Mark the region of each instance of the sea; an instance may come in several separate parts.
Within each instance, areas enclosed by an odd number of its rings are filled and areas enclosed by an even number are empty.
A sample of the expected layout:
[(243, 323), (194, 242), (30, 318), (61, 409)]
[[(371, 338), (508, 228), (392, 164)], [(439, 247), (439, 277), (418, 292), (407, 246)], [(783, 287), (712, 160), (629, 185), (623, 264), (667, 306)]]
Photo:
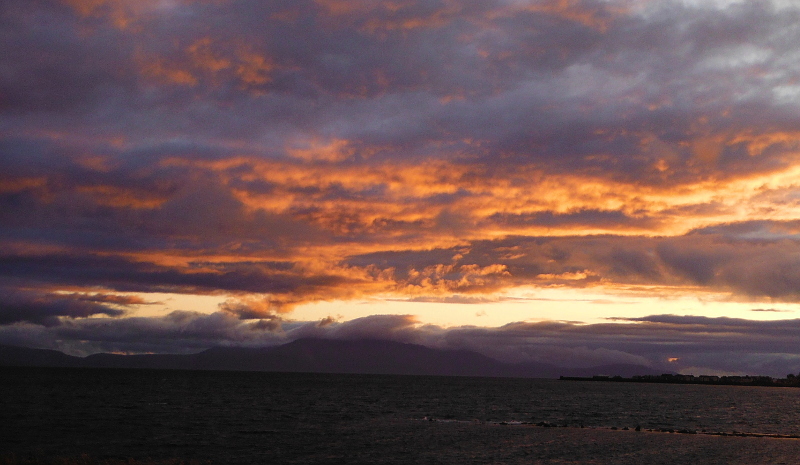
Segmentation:
[(177, 460), (208, 464), (299, 464), (318, 463), (369, 464), (421, 463), (428, 464), (670, 464), (674, 463), (765, 464), (794, 464), (800, 462), (800, 388), (625, 383), (497, 378), (247, 372), (100, 369), (0, 368), (0, 454), (32, 458), (89, 456), (101, 459), (144, 461)]

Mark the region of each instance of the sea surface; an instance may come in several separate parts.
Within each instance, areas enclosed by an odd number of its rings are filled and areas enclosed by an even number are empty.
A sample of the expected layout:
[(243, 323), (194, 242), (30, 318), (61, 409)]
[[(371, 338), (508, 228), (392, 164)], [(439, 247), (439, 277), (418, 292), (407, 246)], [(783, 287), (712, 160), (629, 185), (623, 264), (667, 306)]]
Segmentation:
[(174, 458), (218, 464), (293, 463), (498, 463), (621, 464), (656, 463), (795, 464), (800, 458), (800, 421), (800, 388), (649, 384), (491, 378), (144, 370), (0, 368), (0, 452), (25, 457), (70, 457), (85, 454), (99, 458), (167, 459)]

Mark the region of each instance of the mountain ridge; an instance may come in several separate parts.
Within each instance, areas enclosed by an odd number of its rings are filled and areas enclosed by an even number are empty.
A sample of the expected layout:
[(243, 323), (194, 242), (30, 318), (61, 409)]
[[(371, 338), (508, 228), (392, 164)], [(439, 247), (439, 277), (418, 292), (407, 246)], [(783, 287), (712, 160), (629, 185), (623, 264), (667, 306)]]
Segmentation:
[(545, 363), (526, 362), (520, 363), (506, 363), (473, 351), (462, 349), (437, 349), (415, 344), (373, 339), (353, 340), (299, 339), (282, 345), (262, 348), (214, 347), (198, 353), (185, 355), (169, 354), (150, 354), (128, 355), (100, 353), (82, 357), (71, 356), (55, 350), (0, 345), (0, 366), (92, 368), (164, 369), (330, 373), (498, 377), (535, 378), (556, 378), (560, 376), (588, 376), (601, 375), (630, 377), (634, 375), (659, 374), (664, 372), (641, 365), (621, 364), (603, 365), (585, 368), (567, 368)]

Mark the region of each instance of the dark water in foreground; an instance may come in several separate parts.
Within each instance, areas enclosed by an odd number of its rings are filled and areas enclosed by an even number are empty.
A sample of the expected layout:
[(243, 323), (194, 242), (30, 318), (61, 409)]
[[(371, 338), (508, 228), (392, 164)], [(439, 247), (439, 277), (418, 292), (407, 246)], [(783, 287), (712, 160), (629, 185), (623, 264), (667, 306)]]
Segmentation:
[[(96, 457), (179, 458), (224, 463), (660, 463), (798, 463), (800, 440), (654, 432), (647, 429), (800, 435), (800, 388), (781, 388), (582, 382), (548, 380), (356, 375), (70, 369), (0, 369), (0, 451), (20, 455), (73, 456), (85, 453)], [(545, 422), (562, 426), (505, 425), (501, 422)]]

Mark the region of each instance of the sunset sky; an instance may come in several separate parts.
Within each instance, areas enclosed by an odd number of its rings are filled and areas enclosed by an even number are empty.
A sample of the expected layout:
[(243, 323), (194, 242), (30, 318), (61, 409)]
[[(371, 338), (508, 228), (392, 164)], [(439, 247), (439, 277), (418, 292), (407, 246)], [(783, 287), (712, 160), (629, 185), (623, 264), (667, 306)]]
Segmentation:
[(441, 348), (467, 348), (507, 361), (542, 361), (571, 367), (630, 362), (687, 373), (784, 375), (800, 372), (800, 9), (798, 1), (658, 0), (6, 0), (0, 3), (0, 343), (57, 349), (70, 353), (190, 353), (217, 345), (270, 346), (305, 337), (390, 339)]

